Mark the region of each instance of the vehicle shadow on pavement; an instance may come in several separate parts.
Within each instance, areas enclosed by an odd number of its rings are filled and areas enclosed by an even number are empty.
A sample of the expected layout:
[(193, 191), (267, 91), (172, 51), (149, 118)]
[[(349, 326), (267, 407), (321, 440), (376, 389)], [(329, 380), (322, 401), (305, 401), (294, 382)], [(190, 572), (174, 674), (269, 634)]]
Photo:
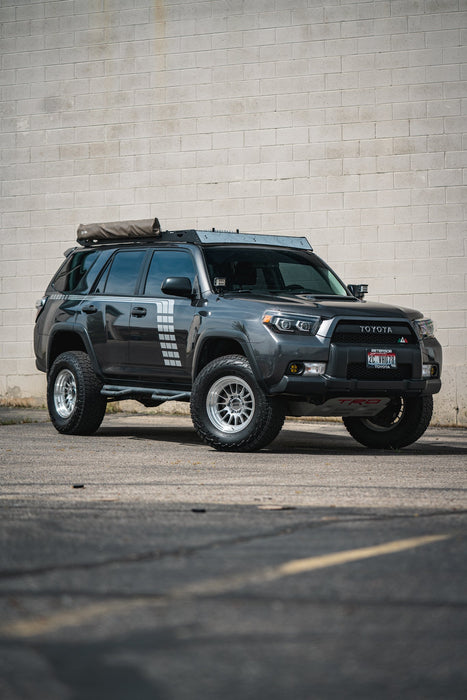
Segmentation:
[(283, 453), (314, 453), (318, 452), (321, 454), (358, 453), (379, 455), (383, 454), (406, 455), (412, 454), (453, 455), (467, 454), (467, 439), (464, 446), (454, 444), (442, 438), (435, 438), (436, 442), (429, 441), (429, 435), (410, 446), (400, 449), (372, 449), (362, 446), (349, 435), (341, 434), (337, 431), (332, 433), (328, 432), (324, 435), (318, 431), (305, 432), (289, 428), (285, 428), (270, 446), (268, 451), (276, 454)]
[[(452, 444), (452, 439), (441, 437), (434, 438), (436, 442), (428, 435), (412, 445), (401, 450), (384, 450), (370, 449), (361, 445), (350, 436), (343, 432), (339, 425), (334, 431), (327, 426), (324, 434), (317, 429), (312, 430), (307, 426), (306, 430), (286, 426), (272, 443), (259, 452), (273, 454), (349, 454), (362, 453), (366, 455), (414, 454), (419, 455), (427, 454), (432, 455), (458, 455), (467, 454), (467, 438), (464, 446)], [(103, 427), (97, 432), (96, 437), (127, 437), (137, 440), (149, 440), (160, 442), (176, 443), (182, 445), (193, 445), (202, 446), (209, 451), (216, 452), (212, 448), (204, 444), (195, 432), (193, 428), (173, 426), (126, 426), (117, 427)]]
[(197, 435), (194, 428), (178, 427), (179, 426), (164, 427), (155, 425), (152, 427), (133, 425), (135, 426), (109, 427), (101, 427), (95, 435), (97, 437), (129, 437), (138, 440), (148, 440), (177, 443), (183, 445), (203, 445), (202, 441)]

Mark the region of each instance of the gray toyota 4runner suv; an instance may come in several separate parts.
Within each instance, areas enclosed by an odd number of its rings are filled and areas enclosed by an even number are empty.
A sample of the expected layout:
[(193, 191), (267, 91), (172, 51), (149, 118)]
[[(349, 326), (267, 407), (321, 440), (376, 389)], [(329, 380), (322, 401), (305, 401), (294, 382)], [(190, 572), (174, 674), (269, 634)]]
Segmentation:
[(51, 419), (59, 433), (91, 434), (101, 426), (108, 400), (135, 399), (150, 408), (169, 400), (190, 401), (193, 426), (204, 441), (218, 450), (251, 451), (264, 447), (274, 439), (282, 427), (285, 416), (342, 416), (346, 428), (357, 441), (370, 448), (400, 448), (415, 442), (428, 427), (432, 413), (432, 395), (440, 390), (442, 353), (431, 322), (415, 310), (363, 301), (366, 285), (345, 285), (315, 253), (306, 238), (195, 230), (161, 231), (158, 219), (79, 226), (78, 246), (65, 252), (65, 259), (38, 305), (34, 339), (37, 368), (48, 375), (47, 401)]

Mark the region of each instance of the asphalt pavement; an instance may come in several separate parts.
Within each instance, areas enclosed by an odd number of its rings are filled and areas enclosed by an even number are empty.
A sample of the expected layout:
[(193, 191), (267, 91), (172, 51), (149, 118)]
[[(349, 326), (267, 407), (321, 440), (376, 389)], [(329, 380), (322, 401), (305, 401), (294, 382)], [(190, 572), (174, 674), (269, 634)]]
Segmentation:
[(431, 428), (418, 443), (400, 452), (363, 449), (338, 422), (287, 422), (279, 437), (265, 450), (249, 455), (216, 452), (199, 441), (187, 417), (108, 414), (95, 437), (60, 436), (47, 420), (45, 411), (0, 411), (0, 688), (1, 700), (156, 700), (261, 700), (351, 698), (464, 698), (467, 678), (466, 509), (467, 433), (462, 429)]

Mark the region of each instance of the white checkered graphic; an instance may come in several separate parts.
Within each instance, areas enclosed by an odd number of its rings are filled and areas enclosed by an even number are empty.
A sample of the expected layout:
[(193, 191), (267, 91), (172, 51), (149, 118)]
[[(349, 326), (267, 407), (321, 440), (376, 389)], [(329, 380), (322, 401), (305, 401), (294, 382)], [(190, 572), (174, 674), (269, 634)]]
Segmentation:
[(157, 328), (164, 364), (167, 366), (181, 367), (181, 363), (176, 340), (174, 324), (174, 300), (162, 300), (156, 302), (157, 308)]

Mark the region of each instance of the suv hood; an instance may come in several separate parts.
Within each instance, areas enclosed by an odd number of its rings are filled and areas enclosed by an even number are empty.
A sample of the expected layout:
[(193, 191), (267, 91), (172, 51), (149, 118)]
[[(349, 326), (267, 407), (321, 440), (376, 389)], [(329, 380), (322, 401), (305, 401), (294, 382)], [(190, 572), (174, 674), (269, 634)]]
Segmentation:
[(350, 297), (337, 297), (333, 298), (307, 295), (272, 295), (250, 294), (229, 294), (224, 297), (233, 300), (235, 299), (244, 303), (259, 303), (269, 310), (276, 310), (280, 312), (297, 314), (308, 313), (326, 318), (331, 318), (335, 316), (350, 317), (387, 318), (399, 318), (404, 317), (410, 320), (414, 320), (423, 316), (418, 310), (375, 302), (363, 301)]

